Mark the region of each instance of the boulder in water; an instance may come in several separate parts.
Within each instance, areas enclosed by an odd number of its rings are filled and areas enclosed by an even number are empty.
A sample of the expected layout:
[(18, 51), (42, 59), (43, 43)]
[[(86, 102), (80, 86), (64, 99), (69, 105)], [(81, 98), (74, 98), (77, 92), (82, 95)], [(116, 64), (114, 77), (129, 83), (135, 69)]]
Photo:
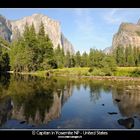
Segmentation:
[(118, 123), (128, 129), (130, 129), (134, 128), (134, 119), (132, 118), (128, 118), (126, 119), (120, 119), (119, 118)]
[(122, 100), (118, 99), (115, 99), (116, 102), (120, 102)]
[(119, 114), (116, 112), (108, 112), (108, 114), (113, 115)]

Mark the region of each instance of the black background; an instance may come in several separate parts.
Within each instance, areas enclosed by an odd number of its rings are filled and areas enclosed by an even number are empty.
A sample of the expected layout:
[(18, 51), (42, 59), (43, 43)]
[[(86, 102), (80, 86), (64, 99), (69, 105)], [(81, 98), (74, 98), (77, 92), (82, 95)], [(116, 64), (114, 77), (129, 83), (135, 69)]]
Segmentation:
[(125, 8), (123, 7), (130, 8), (128, 7), (132, 8), (136, 7), (136, 8), (140, 7), (140, 1), (138, 0), (0, 0), (0, 7), (4, 7), (6, 8), (11, 7), (15, 8), (16, 7), (27, 7), (32, 8), (34, 7), (39, 8), (43, 7), (42, 8), (73, 8), (73, 7), (78, 8), (88, 8), (86, 7), (91, 8), (89, 7), (94, 8), (92, 7), (97, 8), (95, 7), (102, 8), (113, 8), (111, 7), (118, 8), (120, 7)]
[[(93, 136), (87, 135), (81, 135), (82, 137), (82, 139), (92, 139), (96, 140), (103, 139), (107, 139), (111, 140), (109, 139), (115, 140), (113, 139), (122, 140), (124, 139), (125, 140), (133, 139), (133, 140), (137, 138), (138, 139), (139, 139), (140, 133), (140, 131), (133, 130), (127, 131), (129, 130), (121, 130), (117, 131), (117, 130), (112, 131), (106, 130), (97, 130), (100, 131), (108, 132), (108, 135), (97, 135)], [(23, 140), (30, 139), (56, 139), (59, 137), (56, 135), (52, 135), (54, 136), (50, 135), (49, 136), (43, 135), (44, 136), (36, 135), (32, 135), (32, 131), (17, 131), (11, 130), (13, 131), (0, 131), (0, 140), (1, 138), (8, 139), (10, 138), (15, 140), (16, 139), (20, 140), (21, 139), (25, 139)], [(65, 131), (70, 131), (68, 130), (64, 130)], [(79, 131), (82, 133), (82, 130)], [(47, 132), (50, 130), (46, 130)], [(64, 131), (62, 130), (60, 130), (60, 131)], [(73, 130), (69, 130), (71, 131), (73, 131)]]

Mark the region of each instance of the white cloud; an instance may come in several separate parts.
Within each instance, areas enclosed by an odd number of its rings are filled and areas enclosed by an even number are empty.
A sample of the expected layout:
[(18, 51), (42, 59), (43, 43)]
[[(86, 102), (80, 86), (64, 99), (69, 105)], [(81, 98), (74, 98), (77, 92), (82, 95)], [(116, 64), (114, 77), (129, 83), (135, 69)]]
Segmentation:
[(93, 33), (94, 27), (94, 23), (93, 18), (90, 13), (90, 10), (88, 9), (76, 9), (74, 10), (75, 18), (75, 22), (77, 27), (75, 28), (79, 31), (78, 32), (85, 34), (83, 35), (91, 35), (92, 31)]
[(107, 23), (112, 24), (117, 24), (121, 22), (122, 22), (124, 17), (122, 16), (117, 16), (117, 12), (123, 9), (115, 8), (111, 10), (112, 11), (106, 12), (108, 13), (104, 15), (103, 18)]
[[(94, 10), (88, 9), (74, 9), (75, 23), (76, 29), (75, 33), (79, 35), (77, 40), (82, 44), (83, 51), (82, 49), (81, 53), (82, 52), (86, 50), (87, 52), (87, 48), (92, 48), (92, 47), (96, 48), (96, 47), (98, 48), (99, 46), (99, 49), (103, 47), (101, 46), (103, 44), (107, 46), (110, 46), (107, 40), (107, 39), (104, 38), (103, 35), (99, 35), (99, 33), (97, 27), (96, 15), (97, 15), (95, 10), (95, 14), (94, 15)], [(88, 43), (88, 47), (87, 45)], [(99, 45), (100, 43), (101, 45)], [(77, 45), (78, 47), (78, 44)]]

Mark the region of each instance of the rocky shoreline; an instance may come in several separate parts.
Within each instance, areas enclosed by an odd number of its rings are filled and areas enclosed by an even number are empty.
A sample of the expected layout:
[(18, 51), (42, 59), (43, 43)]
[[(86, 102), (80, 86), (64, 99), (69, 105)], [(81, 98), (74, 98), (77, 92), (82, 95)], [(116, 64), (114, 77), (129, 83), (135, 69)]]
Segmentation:
[[(90, 77), (93, 79), (103, 80), (107, 80), (120, 81), (140, 81), (140, 78), (136, 77), (132, 77), (120, 76), (89, 76)], [(87, 77), (88, 77), (88, 76), (87, 76)]]
[[(120, 81), (140, 81), (140, 77), (134, 77), (120, 76), (85, 76), (79, 75), (81, 76), (77, 75), (69, 74), (70, 75), (66, 74), (60, 74), (56, 75), (52, 73), (51, 72), (51, 76), (61, 77), (65, 77), (78, 78), (88, 78), (98, 80), (105, 80)], [(27, 75), (33, 75), (38, 76), (38, 74), (37, 73), (27, 72), (29, 73), (24, 72), (26, 73), (22, 72), (18, 72), (18, 74)], [(43, 77), (47, 77), (45, 72), (43, 75)], [(7, 72), (13, 74), (15, 73), (12, 71)]]
[(68, 75), (58, 75), (56, 76), (63, 77), (70, 77), (74, 78), (72, 77), (79, 78), (88, 78), (98, 80), (106, 80), (119, 81), (140, 81), (140, 78), (138, 77), (133, 77), (119, 76), (82, 76)]

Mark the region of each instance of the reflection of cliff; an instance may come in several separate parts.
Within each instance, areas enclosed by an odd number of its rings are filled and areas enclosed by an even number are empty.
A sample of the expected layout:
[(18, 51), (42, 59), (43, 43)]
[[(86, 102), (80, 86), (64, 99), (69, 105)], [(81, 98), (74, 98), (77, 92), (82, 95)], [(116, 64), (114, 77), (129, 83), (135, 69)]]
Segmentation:
[(0, 100), (0, 126), (8, 120), (11, 116), (11, 111), (12, 107), (11, 100), (10, 98), (6, 98), (2, 100)]
[[(18, 109), (19, 108), (15, 106), (13, 110), (12, 111), (12, 118), (16, 118), (18, 120), (24, 120), (28, 122), (30, 124), (38, 125), (43, 124), (47, 124), (50, 120), (55, 119), (59, 117), (61, 112), (61, 101), (62, 95), (61, 93), (59, 97), (57, 93), (53, 93), (53, 100), (51, 105), (49, 109), (43, 107), (41, 108), (38, 107), (42, 105), (42, 106), (46, 106), (42, 104), (44, 104), (48, 102), (49, 102), (46, 97), (46, 99), (44, 98), (43, 102), (33, 103), (36, 104), (33, 109), (32, 106), (29, 110), (25, 107), (29, 107), (26, 103), (22, 103), (24, 104)], [(34, 112), (33, 114), (31, 111), (31, 110)], [(38, 100), (40, 100), (39, 97)]]
[(67, 87), (66, 85), (63, 91), (61, 103), (62, 103), (62, 107), (64, 104), (69, 98), (72, 94), (73, 92), (73, 87), (71, 83), (68, 83)]
[[(130, 90), (130, 86), (128, 86), (123, 89), (119, 89), (119, 91), (116, 91), (112, 92), (112, 95), (114, 103), (117, 104), (118, 107), (120, 112), (123, 116), (129, 117), (133, 117), (135, 115), (139, 115), (140, 117), (140, 92), (139, 90), (135, 90), (136, 86), (135, 87), (135, 88), (132, 85)], [(121, 102), (116, 102), (115, 99), (119, 99), (120, 101)]]
[[(61, 113), (61, 110), (62, 106), (68, 99), (72, 94), (72, 84), (68, 83), (63, 85), (60, 85), (61, 80), (59, 83), (50, 80), (50, 81), (35, 79), (30, 79), (30, 81), (26, 81), (27, 79), (26, 80), (21, 78), (20, 80), (18, 79), (11, 79), (10, 85), (7, 92), (10, 98), (5, 100), (6, 99), (1, 99), (0, 104), (0, 125), (4, 124), (7, 120), (13, 119), (21, 121), (25, 121), (28, 124), (37, 125), (46, 124), (50, 121), (59, 117)], [(14, 108), (10, 108), (11, 105)]]

